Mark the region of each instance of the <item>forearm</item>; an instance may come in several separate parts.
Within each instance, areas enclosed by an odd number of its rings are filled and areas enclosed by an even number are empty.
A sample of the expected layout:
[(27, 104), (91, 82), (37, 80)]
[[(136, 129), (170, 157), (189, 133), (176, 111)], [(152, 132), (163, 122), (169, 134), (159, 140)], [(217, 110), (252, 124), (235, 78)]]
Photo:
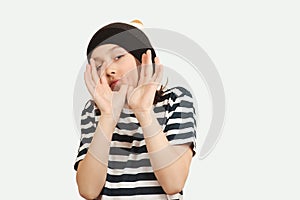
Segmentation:
[[(79, 163), (77, 171), (76, 179), (78, 187), (79, 192), (84, 198), (89, 199), (93, 199), (97, 197), (101, 191), (105, 183), (106, 178), (107, 174), (107, 165), (100, 161), (91, 153), (89, 149), (84, 159)], [(97, 128), (96, 128), (93, 139), (90, 145), (94, 145), (98, 142), (94, 140), (97, 139), (96, 134), (104, 134), (108, 141), (111, 141), (113, 131), (115, 126), (113, 121), (109, 118), (104, 117), (100, 116)], [(109, 152), (109, 147), (104, 147), (103, 152)]]
[(87, 199), (93, 199), (97, 197), (101, 191), (104, 185), (106, 179), (107, 167), (101, 164), (93, 157), (88, 153), (87, 154), (83, 160), (79, 163), (77, 171), (76, 179), (78, 187), (79, 192), (81, 196)]
[[(154, 169), (154, 172), (158, 181), (167, 194), (172, 194), (180, 192), (183, 188), (188, 175), (189, 169), (190, 164), (192, 156), (192, 152), (190, 148), (186, 145), (178, 145), (175, 147), (170, 144), (164, 132), (160, 129), (162, 131), (157, 131), (160, 126), (157, 120), (153, 114), (153, 109), (148, 112), (138, 113), (135, 114), (142, 127), (143, 130), (148, 153), (149, 153), (150, 161)], [(152, 120), (154, 120), (151, 128), (146, 129), (145, 127), (149, 126)], [(171, 153), (174, 149), (171, 148), (175, 148), (175, 154)], [(167, 153), (170, 149), (170, 154)]]
[[(189, 170), (190, 163), (192, 155), (192, 153), (189, 147), (188, 146), (185, 152), (183, 152), (183, 155), (179, 157), (171, 163), (165, 167), (156, 171), (154, 171), (156, 177), (160, 184), (166, 192), (170, 194), (174, 194), (180, 192), (183, 188), (187, 178)], [(164, 133), (155, 136), (151, 138), (145, 139), (148, 152), (150, 153), (154, 152), (158, 152), (162, 149), (167, 147), (168, 143), (169, 143)], [(156, 161), (153, 159), (161, 159), (154, 156), (150, 156), (150, 161), (159, 162), (160, 160)]]

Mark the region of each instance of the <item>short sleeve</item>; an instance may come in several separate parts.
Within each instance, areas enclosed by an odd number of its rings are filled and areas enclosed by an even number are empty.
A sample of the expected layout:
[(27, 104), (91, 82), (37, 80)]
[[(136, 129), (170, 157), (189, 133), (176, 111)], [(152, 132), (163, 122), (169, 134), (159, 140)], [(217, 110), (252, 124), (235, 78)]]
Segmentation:
[(196, 152), (196, 128), (197, 124), (196, 119), (196, 114), (194, 106), (194, 101), (192, 96), (189, 91), (182, 87), (176, 87), (171, 89), (170, 88), (166, 117), (166, 124), (164, 128), (164, 132), (166, 133), (167, 138), (171, 145), (190, 144), (191, 148), (193, 151), (193, 157)]
[(96, 129), (95, 116), (95, 103), (91, 100), (89, 100), (85, 105), (83, 110), (81, 114), (81, 125), (80, 127), (81, 131), (80, 142), (78, 150), (77, 155), (74, 166), (74, 170), (78, 171), (77, 170), (79, 162), (84, 158), (88, 150), (89, 146), (91, 142)]

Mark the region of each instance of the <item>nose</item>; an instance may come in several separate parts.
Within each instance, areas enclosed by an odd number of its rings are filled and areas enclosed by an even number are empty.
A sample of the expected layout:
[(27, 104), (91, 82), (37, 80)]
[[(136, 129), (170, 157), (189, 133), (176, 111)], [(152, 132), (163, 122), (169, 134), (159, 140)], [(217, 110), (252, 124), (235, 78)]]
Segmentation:
[(108, 64), (105, 68), (105, 72), (108, 77), (111, 77), (116, 75), (117, 74), (117, 70), (115, 66), (114, 67), (113, 63)]
[(116, 74), (116, 70), (110, 67), (109, 66), (106, 70), (107, 75), (111, 75)]

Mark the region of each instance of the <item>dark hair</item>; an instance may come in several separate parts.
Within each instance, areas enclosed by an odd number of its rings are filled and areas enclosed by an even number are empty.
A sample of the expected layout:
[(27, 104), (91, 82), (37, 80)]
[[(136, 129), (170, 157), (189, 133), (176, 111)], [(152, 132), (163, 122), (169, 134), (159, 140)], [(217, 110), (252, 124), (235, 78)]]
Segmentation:
[[(111, 23), (99, 29), (92, 37), (88, 45), (86, 54), (87, 54), (88, 63), (94, 49), (98, 46), (106, 44), (115, 44), (125, 49), (130, 53), (141, 63), (142, 54), (146, 52), (146, 50), (151, 49), (152, 61), (155, 64), (154, 59), (156, 55), (155, 51), (150, 42), (148, 38), (143, 31), (136, 27), (129, 24), (118, 22), (114, 22), (116, 23)], [(155, 104), (160, 101), (167, 83), (166, 83), (165, 87), (161, 86), (160, 90), (156, 91), (156, 92), (153, 104)], [(153, 73), (155, 72), (155, 65), (153, 64)]]
[(166, 87), (168, 82), (168, 78), (167, 81), (165, 85), (163, 86), (161, 85), (160, 89), (156, 91), (155, 97), (154, 98), (153, 105), (154, 105), (163, 100), (162, 97), (165, 91), (164, 90)]
[(152, 56), (152, 61), (154, 64), (154, 59), (156, 56), (155, 50), (153, 48), (148, 38), (143, 31), (132, 25), (124, 23), (119, 22), (115, 22), (107, 25), (99, 29), (92, 37), (88, 45), (86, 54), (89, 61), (89, 59), (93, 50), (98, 46), (105, 44), (115, 44), (125, 49), (141, 62), (142, 55), (146, 50), (150, 49)]

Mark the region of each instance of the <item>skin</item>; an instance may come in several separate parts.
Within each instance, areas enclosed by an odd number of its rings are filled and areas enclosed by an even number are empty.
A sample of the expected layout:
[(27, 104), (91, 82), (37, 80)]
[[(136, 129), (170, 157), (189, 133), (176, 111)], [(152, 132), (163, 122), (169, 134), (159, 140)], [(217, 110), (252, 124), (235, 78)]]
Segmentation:
[[(138, 67), (139, 63), (132, 55), (121, 48), (116, 47), (116, 45), (109, 44), (96, 47), (91, 56), (90, 64), (87, 64), (85, 75), (85, 82), (90, 93), (93, 97), (95, 102), (102, 113), (99, 119), (99, 123), (106, 137), (111, 140), (116, 123), (112, 116), (114, 115), (114, 109), (111, 102), (114, 102), (114, 97), (120, 98), (119, 104), (120, 108), (124, 105), (133, 110), (142, 127), (146, 126), (150, 123), (146, 120), (151, 118), (151, 111), (155, 92), (162, 76), (162, 66), (158, 58), (154, 58), (157, 69), (152, 76), (152, 72), (151, 51), (149, 50), (143, 54), (142, 59), (141, 68)], [(83, 198), (90, 199), (94, 199), (99, 195), (105, 183), (107, 171), (107, 167), (98, 161), (92, 156), (88, 152), (83, 160), (79, 163), (76, 178), (79, 192)], [(189, 148), (183, 155), (170, 165), (164, 168), (154, 172), (155, 176), (162, 187), (167, 194), (176, 194), (182, 190), (186, 181), (188, 175), (192, 157), (192, 150)], [(154, 152), (167, 146), (169, 143), (164, 132), (153, 137), (145, 139), (148, 152)], [(119, 80), (116, 86), (112, 88), (111, 83), (115, 80)], [(95, 132), (99, 131), (98, 125)], [(101, 68), (96, 68), (101, 64)], [(143, 111), (143, 113), (139, 112), (134, 111)]]

